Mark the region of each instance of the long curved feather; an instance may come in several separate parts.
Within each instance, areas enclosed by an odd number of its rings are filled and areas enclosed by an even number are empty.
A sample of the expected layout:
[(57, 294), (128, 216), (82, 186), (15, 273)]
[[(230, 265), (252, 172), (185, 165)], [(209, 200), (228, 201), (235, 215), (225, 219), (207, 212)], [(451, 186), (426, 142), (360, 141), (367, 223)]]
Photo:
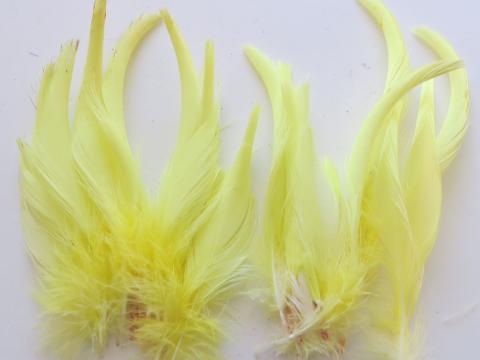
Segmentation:
[[(70, 127), (68, 102), (73, 63), (78, 41), (65, 45), (57, 61), (46, 68), (39, 95), (35, 130), (31, 147), (19, 141), (21, 156), (22, 197), (29, 251), (39, 271), (39, 288), (35, 295), (43, 307), (48, 345), (64, 359), (75, 358), (85, 345), (102, 352), (112, 331), (116, 331), (122, 319), (124, 298), (121, 281), (121, 259), (116, 248), (118, 239), (114, 235), (125, 223), (125, 213), (119, 208), (131, 209), (119, 195), (141, 197), (126, 137), (123, 131), (122, 98), (124, 72), (130, 56), (137, 43), (160, 19), (159, 14), (138, 21), (121, 40), (116, 59), (111, 62), (109, 80), (103, 90), (102, 46), (106, 1), (97, 0), (93, 13), (89, 48), (83, 83), (76, 109), (74, 128)], [(108, 98), (108, 107), (103, 100)]]
[[(354, 310), (367, 292), (376, 272), (385, 264), (389, 264), (390, 285), (396, 291), (398, 303), (392, 304), (389, 298), (382, 304), (403, 320), (388, 318), (389, 311), (377, 316), (388, 323), (400, 334), (396, 339), (411, 340), (404, 321), (410, 318), (415, 303), (424, 262), (432, 246), (439, 212), (435, 210), (426, 215), (418, 204), (420, 200), (438, 210), (439, 204), (438, 191), (433, 191), (428, 199), (419, 196), (430, 184), (436, 190), (436, 162), (431, 163), (432, 143), (431, 108), (428, 104), (432, 101), (431, 84), (426, 86), (415, 140), (404, 176), (400, 168), (397, 139), (398, 130), (407, 105), (406, 95), (415, 87), (437, 76), (459, 69), (462, 65), (456, 57), (429, 64), (410, 71), (407, 52), (397, 22), (379, 0), (361, 0), (362, 4), (384, 31), (389, 57), (389, 66), (384, 93), (368, 116), (354, 145), (347, 169), (347, 188), (344, 195), (333, 165), (328, 161), (323, 171), (336, 197), (338, 210), (337, 219), (338, 229), (333, 235), (326, 230), (319, 202), (318, 178), (323, 174), (317, 167), (310, 127), (308, 123), (308, 92), (305, 87), (296, 88), (292, 83), (290, 66), (280, 63), (275, 63), (252, 47), (246, 48), (246, 55), (263, 82), (271, 101), (274, 124), (273, 161), (267, 194), (261, 266), (270, 282), (272, 303), (282, 322), (286, 335), (273, 343), (283, 351), (294, 350), (299, 358), (308, 358), (311, 353), (340, 354), (345, 347), (345, 335), (355, 314)], [(410, 275), (403, 277), (396, 266), (413, 258), (408, 256), (411, 251), (419, 258)], [(418, 171), (421, 161), (429, 161), (430, 166)], [(407, 240), (416, 236), (417, 248)], [(406, 344), (402, 351), (411, 350)], [(389, 232), (395, 232), (395, 236), (388, 237)]]
[[(437, 143), (440, 165), (444, 171), (455, 157), (462, 143), (468, 127), (469, 95), (467, 74), (465, 69), (462, 68), (449, 74), (450, 88), (450, 102), (448, 112), (440, 130), (437, 140)], [(459, 59), (458, 55), (451, 45), (439, 34), (427, 28), (419, 28), (414, 33), (423, 41), (442, 59)]]
[[(378, 243), (376, 278), (371, 287), (373, 296), (369, 304), (370, 323), (374, 331), (370, 333), (368, 359), (423, 359), (421, 327), (413, 316), (422, 281), (424, 267), (436, 238), (441, 209), (441, 171), (445, 169), (458, 151), (466, 130), (468, 101), (466, 74), (463, 68), (450, 69), (451, 97), (449, 112), (437, 139), (435, 131), (435, 110), (433, 80), (426, 81), (429, 75), (419, 82), (424, 82), (413, 143), (403, 167), (398, 155), (398, 123), (389, 122), (385, 135), (378, 135), (382, 126), (376, 125), (357, 139), (357, 150), (364, 146), (368, 149), (364, 156), (362, 164), (370, 164), (362, 174), (363, 165), (352, 164), (360, 169), (356, 184), (362, 195), (360, 206), (363, 215), (362, 232), (368, 234), (370, 243)], [(439, 35), (423, 28), (418, 35), (445, 60), (460, 60), (449, 44)], [(377, 137), (378, 149), (367, 144), (370, 135), (370, 142)], [(370, 120), (370, 125), (377, 121), (387, 123), (382, 115), (375, 120)], [(405, 72), (403, 78), (414, 77), (412, 73)], [(367, 155), (369, 151), (376, 152), (373, 156)]]
[[(214, 94), (214, 63), (213, 46), (209, 41), (205, 48), (205, 55), (203, 89), (198, 83), (198, 77), (193, 65), (188, 49), (175, 24), (168, 13), (164, 10), (163, 15), (173, 45), (176, 53), (181, 82), (181, 124), (174, 153), (161, 183), (158, 205), (158, 212), (164, 227), (172, 231), (186, 232), (192, 230), (191, 224), (206, 210), (206, 206), (217, 190), (222, 177), (222, 172), (218, 164), (219, 150), (219, 109)], [(184, 248), (188, 246), (188, 235), (186, 241)], [(178, 218), (185, 219), (179, 223)], [(181, 228), (184, 224), (188, 227)]]
[(224, 173), (219, 166), (219, 109), (215, 94), (213, 45), (207, 41), (202, 84), (198, 82), (198, 77), (185, 42), (170, 15), (164, 10), (162, 15), (168, 30), (177, 58), (181, 84), (181, 124), (174, 152), (161, 181), (158, 198), (154, 200), (151, 212), (144, 215), (132, 235), (134, 240), (126, 250), (131, 270), (126, 281), (129, 300), (127, 307), (130, 331), (134, 340), (144, 351), (149, 358), (156, 359), (172, 358), (179, 359), (208, 359), (219, 358), (218, 345), (224, 335), (218, 319), (224, 306), (237, 292), (248, 271), (247, 260), (248, 249), (254, 226), (254, 205), (250, 181), (250, 167), (252, 147), (258, 115), (258, 108), (252, 115), (242, 146), (232, 167)]
[(325, 218), (320, 205), (322, 199), (318, 186), (319, 177), (324, 176), (330, 179), (333, 189), (337, 188), (334, 171), (331, 166), (324, 170), (319, 169), (315, 153), (312, 132), (308, 118), (308, 86), (295, 87), (292, 81), (290, 67), (282, 62), (274, 63), (253, 47), (246, 47), (246, 55), (262, 80), (270, 96), (274, 117), (274, 132), (273, 159), (267, 195), (260, 264), (270, 282), (271, 306), (279, 314), (285, 333), (284, 337), (272, 343), (282, 351), (293, 351), (303, 359), (315, 353), (325, 355), (342, 352), (345, 345), (344, 333), (348, 317), (362, 293), (361, 284), (365, 270), (349, 232), (330, 232), (324, 224)]
[(436, 236), (441, 206), (441, 175), (437, 160), (433, 100), (433, 83), (431, 81), (424, 85), (417, 123), (417, 128), (413, 144), (408, 157), (405, 169), (402, 174), (398, 154), (398, 129), (392, 125), (384, 144), (383, 156), (378, 173), (374, 179), (368, 204), (367, 219), (380, 240), (382, 246), (381, 257), (380, 279), (374, 289), (376, 299), (372, 302), (371, 320), (375, 330), (371, 343), (373, 354), (382, 359), (416, 359), (421, 357), (421, 340), (418, 332), (411, 332), (411, 324), (423, 274), (423, 268)]

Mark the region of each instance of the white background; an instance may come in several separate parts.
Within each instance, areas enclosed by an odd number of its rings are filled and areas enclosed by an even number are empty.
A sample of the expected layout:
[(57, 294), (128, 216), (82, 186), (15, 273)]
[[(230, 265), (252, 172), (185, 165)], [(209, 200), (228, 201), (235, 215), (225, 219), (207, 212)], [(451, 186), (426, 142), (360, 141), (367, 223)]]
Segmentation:
[[(381, 92), (386, 70), (386, 52), (381, 34), (366, 13), (352, 0), (251, 1), (111, 0), (107, 10), (106, 49), (110, 50), (131, 21), (140, 14), (167, 7), (181, 28), (197, 64), (201, 66), (204, 41), (209, 38), (215, 42), (223, 124), (228, 125), (222, 134), (222, 164), (229, 165), (238, 146), (251, 108), (257, 102), (263, 109), (255, 150), (254, 169), (255, 190), (261, 207), (270, 160), (271, 118), (266, 95), (242, 54), (242, 44), (253, 43), (273, 57), (292, 63), (296, 81), (308, 81), (311, 85), (311, 114), (319, 157), (330, 155), (341, 167), (363, 119)], [(426, 326), (426, 346), (432, 358), (440, 360), (463, 359), (469, 360), (480, 359), (480, 307), (449, 323), (444, 319), (480, 301), (480, 197), (478, 193), (480, 177), (480, 149), (478, 115), (480, 87), (479, 2), (472, 0), (442, 1), (433, 0), (391, 0), (386, 3), (396, 16), (405, 34), (413, 63), (417, 66), (433, 58), (410, 33), (414, 27), (425, 24), (442, 33), (452, 42), (464, 60), (469, 73), (472, 94), (471, 127), (457, 159), (444, 176), (443, 216), (437, 243), (427, 267), (420, 307)], [(77, 90), (86, 49), (92, 1), (78, 0), (0, 0), (0, 270), (0, 359), (49, 359), (47, 355), (39, 355), (39, 335), (34, 327), (38, 319), (39, 310), (29, 296), (34, 284), (32, 270), (24, 250), (19, 211), (17, 137), (28, 138), (33, 126), (35, 99), (43, 66), (57, 55), (60, 45), (72, 38), (81, 39), (74, 82), (74, 94)], [(153, 189), (172, 150), (178, 123), (179, 101), (179, 81), (173, 53), (164, 28), (160, 27), (147, 37), (134, 58), (128, 77), (126, 95), (128, 131), (132, 146), (142, 154), (144, 181)], [(254, 347), (267, 343), (275, 331), (260, 308), (249, 300), (235, 302), (232, 312), (235, 316), (228, 322), (231, 338), (223, 348), (226, 359), (252, 359)], [(438, 108), (441, 119), (448, 101), (446, 80), (439, 81)], [(127, 352), (113, 346), (104, 359), (132, 358)], [(415, 100), (411, 102), (413, 116), (416, 104)]]

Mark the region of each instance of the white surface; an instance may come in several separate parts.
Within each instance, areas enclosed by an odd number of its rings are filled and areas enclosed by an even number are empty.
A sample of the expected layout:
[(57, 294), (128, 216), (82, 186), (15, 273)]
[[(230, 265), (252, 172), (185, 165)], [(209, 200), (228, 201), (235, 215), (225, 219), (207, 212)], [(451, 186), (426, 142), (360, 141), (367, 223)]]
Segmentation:
[[(353, 1), (324, 0), (278, 1), (259, 1), (113, 0), (109, 2), (106, 31), (106, 49), (111, 49), (119, 36), (136, 16), (167, 6), (180, 26), (198, 65), (202, 62), (204, 41), (211, 38), (216, 44), (217, 74), (221, 84), (222, 122), (231, 126), (222, 133), (222, 162), (229, 164), (239, 144), (251, 106), (259, 101), (263, 108), (254, 161), (255, 191), (261, 204), (270, 160), (271, 121), (268, 103), (264, 92), (242, 54), (241, 46), (247, 43), (255, 44), (273, 57), (293, 64), (296, 81), (308, 80), (311, 85), (311, 113), (319, 156), (330, 155), (340, 165), (349, 151), (362, 120), (382, 90), (386, 68), (386, 54), (381, 34), (363, 10)], [(85, 53), (92, 1), (38, 0), (2, 0), (0, 4), (0, 34), (2, 46), (0, 58), (0, 161), (0, 235), (2, 247), (0, 253), (0, 320), (0, 358), (20, 360), (49, 358), (38, 354), (38, 334), (34, 327), (40, 311), (28, 296), (33, 286), (32, 271), (24, 251), (20, 223), (18, 193), (18, 153), (15, 142), (18, 137), (28, 137), (33, 127), (35, 98), (43, 66), (57, 55), (61, 43), (73, 38), (81, 39), (73, 89), (77, 90)], [(480, 309), (475, 309), (462, 319), (445, 324), (444, 319), (480, 300), (480, 198), (479, 194), (480, 168), (479, 114), (480, 90), (479, 3), (472, 0), (443, 1), (387, 0), (387, 4), (397, 17), (406, 36), (413, 63), (419, 65), (432, 57), (409, 33), (413, 27), (426, 24), (446, 35), (464, 59), (470, 75), (472, 96), (471, 127), (459, 156), (444, 177), (444, 212), (437, 244), (426, 269), (425, 284), (421, 296), (421, 306), (426, 325), (427, 347), (433, 359), (479, 359)], [(179, 83), (173, 53), (164, 28), (160, 27), (149, 36), (135, 57), (128, 77), (126, 98), (129, 136), (134, 147), (142, 152), (145, 181), (151, 186), (157, 181), (172, 149), (178, 122)], [(268, 341), (267, 322), (261, 310), (251, 301), (238, 301), (233, 309), (236, 320), (230, 323), (232, 337), (224, 347), (225, 359), (252, 359), (253, 348)], [(444, 113), (448, 93), (445, 89), (438, 91), (440, 115)], [(104, 359), (132, 358), (114, 348)]]

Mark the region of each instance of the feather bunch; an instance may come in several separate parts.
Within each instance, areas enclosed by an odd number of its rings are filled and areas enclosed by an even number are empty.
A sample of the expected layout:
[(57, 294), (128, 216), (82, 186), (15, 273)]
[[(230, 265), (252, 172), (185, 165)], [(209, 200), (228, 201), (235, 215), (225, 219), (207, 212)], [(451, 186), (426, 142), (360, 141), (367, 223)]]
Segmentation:
[[(37, 268), (39, 285), (35, 295), (43, 310), (47, 345), (63, 359), (77, 358), (86, 347), (102, 353), (112, 335), (137, 344), (150, 359), (219, 359), (218, 346), (223, 334), (218, 318), (249, 272), (250, 241), (254, 235), (254, 201), (251, 191), (251, 157), (259, 109), (254, 109), (236, 159), (226, 172), (219, 166), (219, 107), (215, 92), (213, 44), (207, 41), (202, 75), (195, 69), (186, 43), (167, 11), (139, 18), (121, 38), (105, 71), (103, 67), (103, 46), (106, 0), (95, 0), (86, 64), (72, 124), (69, 114), (70, 87), (78, 41), (64, 45), (57, 60), (46, 67), (39, 92), (34, 133), (30, 145), (19, 140), (22, 205), (28, 252)], [(271, 344), (281, 353), (294, 353), (301, 360), (314, 355), (341, 357), (356, 323), (366, 327), (367, 359), (412, 360), (422, 359), (421, 332), (415, 313), (425, 264), (436, 239), (441, 210), (442, 174), (457, 155), (468, 126), (468, 78), (454, 49), (437, 32), (423, 28), (415, 33), (440, 59), (413, 70), (398, 24), (380, 0), (358, 0), (383, 30), (389, 58), (385, 89), (362, 126), (349, 157), (343, 180), (330, 159), (318, 163), (309, 116), (309, 86), (293, 84), (291, 67), (283, 62), (273, 62), (254, 47), (246, 47), (246, 55), (261, 79), (270, 98), (274, 123), (274, 147), (262, 231), (255, 260), (268, 282), (269, 308), (277, 314), (285, 333)], [(177, 58), (181, 87), (180, 127), (175, 148), (156, 193), (151, 197), (142, 183), (138, 159), (132, 151), (126, 134), (123, 96), (127, 65), (140, 40), (161, 22), (165, 24)], [(413, 139), (404, 147), (399, 137), (411, 90), (419, 85), (423, 86)], [(448, 73), (450, 82), (449, 111), (437, 132), (433, 78)]]
[[(415, 305), (421, 285), (424, 266), (435, 241), (441, 205), (441, 173), (455, 157), (466, 131), (468, 96), (466, 74), (454, 50), (439, 34), (427, 29), (418, 30), (417, 34), (442, 60), (411, 70), (402, 35), (394, 18), (379, 0), (359, 0), (361, 4), (381, 27), (385, 37), (389, 58), (387, 79), (384, 92), (368, 116), (357, 138), (348, 161), (345, 183), (342, 187), (334, 166), (328, 158), (319, 168), (315, 154), (308, 114), (308, 89), (306, 85), (296, 87), (292, 82), (290, 66), (273, 62), (253, 47), (247, 47), (246, 55), (263, 82), (271, 101), (274, 121), (274, 141), (272, 165), (266, 200), (262, 248), (257, 261), (268, 281), (271, 308), (278, 313), (285, 335), (271, 344), (281, 352), (295, 353), (298, 358), (308, 358), (313, 354), (341, 356), (346, 346), (346, 336), (358, 316), (359, 309), (365, 310), (364, 300), (368, 300), (367, 323), (371, 336), (368, 358), (412, 360), (421, 358), (420, 333), (412, 328)], [(421, 83), (423, 88), (415, 134), (405, 160), (400, 158), (398, 132), (406, 111), (408, 92)], [(437, 135), (435, 129), (433, 78), (450, 72), (451, 98), (449, 113)]]
[[(222, 332), (218, 322), (220, 311), (236, 292), (247, 271), (247, 250), (253, 227), (254, 203), (250, 187), (250, 161), (259, 109), (253, 112), (243, 143), (231, 168), (224, 172), (219, 165), (219, 107), (215, 97), (213, 44), (207, 43), (202, 81), (193, 65), (188, 49), (175, 24), (167, 12), (144, 16), (134, 23), (120, 40), (105, 73), (102, 65), (103, 42), (106, 0), (95, 0), (86, 65), (72, 127), (70, 123), (68, 104), (70, 84), (78, 41), (64, 46), (56, 62), (46, 67), (40, 89), (34, 135), (30, 145), (19, 140), (22, 199), (28, 250), (37, 268), (39, 284), (36, 296), (43, 309), (48, 345), (63, 359), (75, 358), (86, 346), (102, 353), (111, 334), (123, 335), (138, 344), (150, 359), (210, 359), (218, 357), (217, 348)], [(125, 129), (123, 98), (125, 74), (130, 57), (138, 44), (163, 18), (177, 55), (181, 84), (181, 123), (176, 146), (157, 194), (149, 197), (140, 179), (139, 164), (130, 147)]]

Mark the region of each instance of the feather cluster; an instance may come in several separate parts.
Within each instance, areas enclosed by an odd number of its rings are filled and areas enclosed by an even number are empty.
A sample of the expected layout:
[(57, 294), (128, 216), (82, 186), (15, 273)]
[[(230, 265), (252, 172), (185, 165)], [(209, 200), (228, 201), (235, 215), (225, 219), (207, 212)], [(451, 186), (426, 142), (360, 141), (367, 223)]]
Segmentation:
[[(219, 108), (214, 91), (214, 57), (212, 43), (206, 45), (203, 79), (199, 79), (188, 50), (175, 24), (167, 12), (143, 17), (133, 24), (121, 39), (105, 72), (102, 67), (102, 54), (106, 0), (97, 0), (94, 8), (86, 66), (72, 126), (69, 118), (68, 97), (77, 41), (64, 46), (57, 61), (46, 67), (37, 103), (38, 108), (34, 134), (30, 146), (20, 140), (22, 196), (29, 251), (38, 270), (39, 286), (36, 296), (43, 309), (49, 346), (63, 359), (73, 358), (87, 345), (101, 353), (112, 333), (133, 339), (151, 359), (209, 359), (217, 357), (217, 345), (222, 333), (217, 318), (226, 302), (234, 295), (248, 268), (246, 264), (248, 242), (252, 235), (254, 203), (250, 187), (250, 161), (258, 111), (254, 111), (234, 164), (225, 172), (219, 166)], [(163, 19), (165, 23), (177, 56), (181, 82), (181, 123), (176, 146), (156, 195), (149, 197), (140, 179), (139, 164), (129, 145), (124, 125), (123, 92), (125, 73), (131, 54), (141, 39)]]
[[(42, 307), (47, 344), (63, 359), (77, 358), (86, 347), (102, 353), (111, 336), (136, 343), (150, 359), (219, 359), (218, 345), (223, 335), (219, 320), (221, 312), (250, 272), (249, 259), (255, 221), (250, 169), (253, 145), (259, 109), (254, 110), (233, 166), (224, 171), (219, 164), (219, 107), (215, 94), (213, 44), (206, 43), (202, 79), (193, 65), (188, 48), (168, 12), (144, 16), (132, 24), (119, 42), (105, 71), (103, 67), (103, 46), (106, 0), (95, 0), (86, 65), (74, 115), (70, 122), (69, 99), (71, 81), (78, 41), (64, 45), (57, 60), (46, 67), (39, 92), (34, 133), (30, 144), (19, 141), (22, 204), (27, 246), (38, 273), (38, 288), (35, 295)], [(314, 355), (339, 357), (344, 353), (350, 333), (360, 324), (366, 328), (367, 359), (414, 360), (422, 359), (421, 329), (414, 315), (425, 265), (436, 238), (441, 210), (442, 173), (456, 156), (468, 127), (468, 78), (455, 51), (442, 36), (424, 27), (415, 33), (440, 59), (413, 70), (398, 24), (380, 0), (359, 0), (384, 33), (389, 59), (385, 90), (366, 118), (350, 153), (343, 178), (329, 159), (319, 163), (315, 152), (314, 137), (309, 119), (309, 86), (293, 84), (291, 66), (271, 60), (254, 47), (246, 47), (246, 55), (261, 79), (271, 100), (274, 125), (274, 147), (262, 229), (253, 260), (267, 280), (270, 310), (278, 314), (284, 333), (271, 344), (276, 350), (304, 359)], [(162, 21), (166, 25), (177, 59), (181, 85), (180, 128), (173, 153), (155, 195), (148, 194), (141, 180), (139, 161), (130, 147), (125, 128), (124, 85), (128, 63), (140, 40)], [(450, 84), (449, 111), (437, 132), (433, 78), (448, 73)], [(414, 134), (406, 145), (399, 138), (411, 90), (421, 84), (422, 91)]]
[[(273, 62), (255, 48), (247, 46), (246, 55), (262, 81), (271, 101), (274, 124), (273, 160), (266, 199), (263, 234), (257, 263), (268, 281), (270, 308), (277, 313), (285, 334), (271, 344), (279, 351), (294, 353), (300, 359), (314, 354), (339, 356), (344, 352), (347, 336), (358, 319), (366, 319), (368, 330), (368, 359), (412, 360), (421, 358), (421, 337), (414, 320), (414, 310), (421, 284), (424, 266), (435, 241), (441, 209), (441, 174), (454, 158), (461, 144), (467, 128), (468, 91), (466, 74), (454, 50), (439, 34), (427, 29), (419, 29), (416, 35), (440, 57), (439, 61), (414, 69), (410, 68), (408, 56), (398, 25), (393, 17), (379, 0), (360, 0), (361, 4), (381, 27), (386, 41), (389, 59), (387, 79), (384, 92), (364, 122), (347, 163), (345, 179), (341, 182), (332, 161), (326, 159), (320, 167), (316, 158), (311, 127), (308, 118), (308, 87), (293, 85), (290, 67), (283, 62)], [(414, 135), (404, 160), (400, 155), (399, 132), (405, 114), (408, 93), (421, 83), (423, 88)], [(450, 72), (451, 99), (448, 114), (437, 134), (435, 127), (433, 78)]]

